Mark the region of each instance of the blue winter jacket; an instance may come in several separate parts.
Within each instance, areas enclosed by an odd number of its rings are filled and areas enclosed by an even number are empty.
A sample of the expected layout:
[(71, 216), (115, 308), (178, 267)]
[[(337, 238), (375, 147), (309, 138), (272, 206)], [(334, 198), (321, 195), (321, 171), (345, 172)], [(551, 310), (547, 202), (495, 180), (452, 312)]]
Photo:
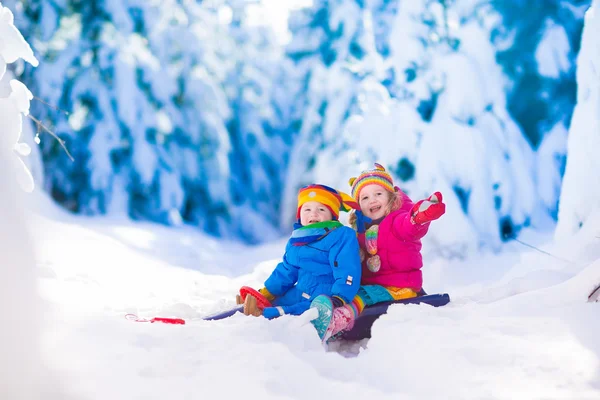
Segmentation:
[(354, 230), (344, 225), (333, 230), (319, 240), (299, 246), (294, 246), (288, 241), (283, 259), (265, 282), (266, 289), (277, 298), (273, 302), (273, 306), (280, 306), (285, 314), (300, 315), (309, 308), (312, 300), (317, 296), (321, 294), (332, 296), (338, 296), (346, 302), (351, 302), (357, 293), (360, 286), (361, 268), (358, 241)]

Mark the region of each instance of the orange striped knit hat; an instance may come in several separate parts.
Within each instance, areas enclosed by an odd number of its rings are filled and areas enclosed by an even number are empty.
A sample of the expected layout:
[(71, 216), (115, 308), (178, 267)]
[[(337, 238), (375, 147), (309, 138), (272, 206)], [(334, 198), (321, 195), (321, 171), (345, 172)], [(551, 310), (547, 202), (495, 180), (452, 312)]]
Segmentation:
[(359, 199), (360, 191), (366, 186), (372, 184), (376, 184), (382, 187), (386, 190), (393, 193), (395, 191), (392, 177), (381, 164), (374, 163), (375, 168), (371, 170), (365, 170), (357, 177), (350, 178), (349, 183), (351, 187), (351, 193), (353, 198), (359, 203)]
[(350, 209), (359, 209), (359, 207), (352, 197), (345, 193), (336, 190), (325, 185), (317, 184), (313, 184), (301, 188), (298, 193), (298, 205), (296, 218), (300, 218), (300, 211), (303, 204), (310, 201), (316, 201), (326, 206), (331, 211), (334, 220), (338, 220), (340, 211), (350, 211)]

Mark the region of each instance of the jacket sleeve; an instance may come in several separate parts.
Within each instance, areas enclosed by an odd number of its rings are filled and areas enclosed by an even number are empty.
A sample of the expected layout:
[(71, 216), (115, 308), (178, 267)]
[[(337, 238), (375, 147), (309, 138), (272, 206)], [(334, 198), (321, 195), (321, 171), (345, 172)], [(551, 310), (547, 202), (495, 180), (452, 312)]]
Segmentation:
[(263, 314), (266, 318), (271, 319), (277, 318), (284, 315), (300, 315), (310, 308), (310, 302), (302, 301), (295, 304), (284, 306), (268, 307), (264, 309)]
[(414, 205), (411, 199), (402, 191), (402, 206), (397, 212), (393, 214), (392, 229), (393, 235), (402, 240), (409, 241), (413, 241), (421, 239), (428, 231), (430, 222), (421, 225), (411, 222), (411, 211)]
[(298, 277), (298, 267), (287, 262), (286, 255), (284, 255), (282, 262), (278, 264), (276, 268), (265, 282), (265, 287), (273, 296), (280, 296), (286, 293), (291, 288), (292, 288), (297, 281)]
[(303, 301), (289, 306), (282, 306), (283, 312), (284, 310), (284, 314), (291, 315), (300, 315), (310, 308), (310, 302)]
[(337, 228), (344, 231), (338, 241), (331, 247), (329, 255), (329, 261), (332, 268), (335, 281), (332, 287), (332, 291), (331, 295), (339, 297), (346, 303), (351, 302), (357, 293), (360, 286), (361, 274), (361, 264), (359, 252), (359, 246), (355, 231), (347, 227)]

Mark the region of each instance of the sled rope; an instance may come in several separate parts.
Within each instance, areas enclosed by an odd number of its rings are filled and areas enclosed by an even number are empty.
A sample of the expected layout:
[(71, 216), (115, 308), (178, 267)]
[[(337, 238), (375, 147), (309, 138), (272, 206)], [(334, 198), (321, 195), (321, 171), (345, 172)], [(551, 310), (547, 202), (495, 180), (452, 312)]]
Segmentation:
[(535, 246), (529, 244), (518, 239), (517, 238), (517, 237), (513, 235), (514, 236), (509, 236), (510, 239), (515, 241), (525, 246), (556, 259), (571, 265), (578, 265), (578, 264), (574, 262), (554, 255), (546, 251), (540, 249)]
[(135, 314), (126, 314), (125, 317), (125, 319), (136, 322), (150, 322), (150, 320), (145, 318), (139, 317)]
[(155, 317), (151, 319), (141, 318), (134, 314), (126, 314), (125, 319), (136, 322), (145, 322), (154, 323), (156, 322), (168, 324), (183, 325), (185, 324), (185, 320), (178, 318)]

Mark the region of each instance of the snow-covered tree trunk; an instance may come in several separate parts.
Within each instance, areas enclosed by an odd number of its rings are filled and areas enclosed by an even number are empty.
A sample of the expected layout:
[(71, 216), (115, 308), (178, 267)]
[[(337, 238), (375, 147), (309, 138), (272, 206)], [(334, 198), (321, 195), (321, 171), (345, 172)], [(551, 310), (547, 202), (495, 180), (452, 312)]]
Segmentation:
[(569, 131), (566, 167), (559, 204), (558, 223), (556, 230), (556, 237), (560, 239), (575, 233), (586, 224), (595, 224), (596, 233), (600, 234), (598, 228), (600, 224), (600, 158), (597, 153), (600, 148), (600, 43), (598, 39), (600, 35), (600, 0), (594, 0), (591, 7), (586, 14), (581, 47), (577, 64), (577, 102)]

